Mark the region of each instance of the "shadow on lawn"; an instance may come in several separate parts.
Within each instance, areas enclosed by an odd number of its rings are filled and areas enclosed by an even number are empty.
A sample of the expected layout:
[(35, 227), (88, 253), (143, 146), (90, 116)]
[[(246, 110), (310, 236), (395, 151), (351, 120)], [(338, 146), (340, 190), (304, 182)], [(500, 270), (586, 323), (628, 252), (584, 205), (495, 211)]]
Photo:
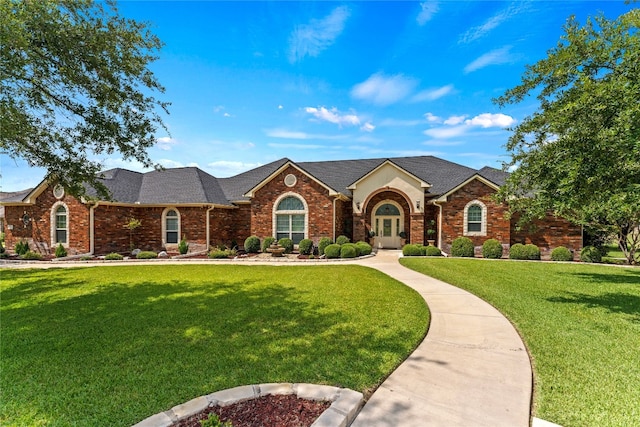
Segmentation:
[[(640, 269), (630, 267), (628, 268), (622, 268), (614, 270), (612, 273), (600, 273), (602, 272), (595, 273), (587, 272), (571, 273), (571, 275), (578, 277), (586, 282), (599, 283), (609, 283), (631, 285), (636, 285), (640, 286)], [(609, 267), (614, 269), (617, 267)]]
[[(244, 384), (276, 382), (299, 382), (322, 383), (359, 389), (372, 385), (388, 373), (390, 356), (408, 353), (407, 331), (401, 328), (384, 330), (371, 312), (371, 325), (354, 325), (357, 311), (368, 307), (350, 307), (348, 300), (329, 306), (311, 294), (272, 277), (267, 280), (242, 279), (229, 283), (212, 277), (208, 282), (195, 283), (168, 277), (163, 280), (115, 283), (82, 289), (83, 283), (62, 272), (12, 274), (10, 278), (19, 282), (2, 292), (2, 388), (10, 398), (8, 409), (0, 411), (0, 419), (12, 419), (11, 411), (21, 407), (39, 407), (38, 414), (63, 425), (76, 423), (90, 425), (99, 420), (111, 424), (130, 425), (154, 413), (203, 394)], [(77, 288), (72, 295), (65, 296), (62, 289)], [(20, 304), (31, 297), (38, 304)]]
[(548, 298), (548, 301), (553, 302), (577, 304), (582, 305), (588, 308), (603, 308), (612, 313), (616, 313), (629, 315), (633, 323), (640, 323), (640, 296), (628, 293), (612, 293), (614, 292), (597, 295), (590, 295), (579, 293), (569, 293), (569, 296)]

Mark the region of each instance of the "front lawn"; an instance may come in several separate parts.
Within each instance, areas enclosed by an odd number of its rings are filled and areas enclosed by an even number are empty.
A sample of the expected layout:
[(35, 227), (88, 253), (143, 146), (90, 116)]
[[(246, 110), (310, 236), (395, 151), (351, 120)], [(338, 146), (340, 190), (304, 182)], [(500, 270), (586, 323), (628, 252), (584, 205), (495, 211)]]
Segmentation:
[(415, 347), (425, 335), (429, 316), (422, 298), (412, 290), (377, 271), (357, 266), (301, 266), (175, 265), (135, 266), (40, 270), (2, 270), (1, 293), (0, 392), (0, 426), (130, 425), (151, 415), (201, 395), (244, 384), (279, 382), (303, 382), (329, 384), (366, 392), (377, 386)]
[(489, 261), (474, 259), (430, 259), (402, 258), (401, 263), (410, 268), (472, 292), (495, 306), (512, 321), (520, 332), (532, 356), (535, 378), (534, 415), (565, 426), (626, 426), (637, 425), (640, 418), (640, 268), (532, 262)]

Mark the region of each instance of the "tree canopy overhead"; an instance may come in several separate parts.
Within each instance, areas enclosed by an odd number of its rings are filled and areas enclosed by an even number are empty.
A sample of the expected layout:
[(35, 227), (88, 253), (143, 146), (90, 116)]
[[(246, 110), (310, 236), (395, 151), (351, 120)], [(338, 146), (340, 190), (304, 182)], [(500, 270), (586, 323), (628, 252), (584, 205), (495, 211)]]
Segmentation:
[(630, 263), (638, 262), (636, 253), (640, 253), (640, 115), (640, 9), (633, 9), (614, 20), (599, 16), (580, 26), (573, 17), (568, 20), (557, 46), (548, 51), (547, 57), (527, 67), (520, 84), (494, 101), (501, 106), (524, 101), (528, 96), (535, 95), (539, 103), (538, 109), (515, 126), (507, 144), (512, 159), (504, 166), (513, 172), (498, 196), (508, 201), (512, 212), (522, 212), (524, 221), (541, 216), (548, 210), (589, 228), (615, 233)]
[(155, 166), (145, 151), (156, 143), (156, 131), (166, 129), (159, 114), (167, 111), (167, 103), (154, 99), (154, 92), (164, 93), (164, 89), (147, 66), (157, 58), (156, 53), (162, 45), (161, 41), (148, 30), (149, 25), (119, 16), (114, 0), (99, 3), (92, 0), (50, 0), (24, 1), (2, 0), (0, 4), (0, 150), (11, 157), (25, 159), (29, 165), (48, 169), (47, 177), (64, 185), (70, 193), (80, 196), (85, 193), (84, 182), (93, 185), (102, 197), (108, 197), (106, 190), (95, 178), (102, 166), (94, 158), (119, 152), (124, 159), (136, 160), (148, 167)]

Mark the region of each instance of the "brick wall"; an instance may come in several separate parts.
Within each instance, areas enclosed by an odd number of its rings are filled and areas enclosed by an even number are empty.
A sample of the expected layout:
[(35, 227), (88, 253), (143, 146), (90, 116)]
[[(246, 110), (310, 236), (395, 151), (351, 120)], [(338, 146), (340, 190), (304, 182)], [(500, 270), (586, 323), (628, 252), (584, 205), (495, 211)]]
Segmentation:
[[(24, 206), (5, 206), (5, 246), (9, 252), (13, 252), (16, 243), (21, 240), (26, 240), (29, 244), (31, 250), (45, 254), (53, 254), (56, 248), (52, 247), (51, 234), (51, 209), (58, 202), (62, 202), (67, 206), (68, 224), (68, 246), (67, 251), (69, 255), (89, 253), (89, 208), (74, 198), (66, 195), (59, 200), (53, 196), (52, 186), (47, 186), (42, 193), (38, 196), (34, 205)], [(22, 218), (25, 212), (31, 219), (25, 228)], [(12, 225), (14, 230), (9, 230), (8, 225)]]
[[(306, 175), (292, 167), (288, 167), (255, 193), (251, 205), (251, 233), (261, 238), (274, 235), (273, 224), (273, 209), (275, 201), (284, 193), (291, 192), (301, 196), (306, 202), (308, 206), (308, 238), (318, 240), (322, 237), (333, 237), (333, 197), (329, 196), (328, 190)], [(289, 174), (296, 176), (297, 182), (293, 187), (287, 187), (284, 183), (284, 177)], [(337, 201), (337, 214), (344, 216), (348, 211)]]
[(394, 191), (384, 191), (374, 195), (371, 199), (368, 200), (364, 215), (367, 230), (371, 228), (371, 221), (373, 210), (377, 204), (385, 200), (391, 200), (396, 202), (402, 207), (404, 218), (403, 229), (407, 235), (406, 238), (408, 242), (418, 241), (422, 240), (422, 235), (423, 231), (419, 228), (419, 224), (423, 223), (423, 219), (414, 220), (415, 229), (412, 229), (412, 218), (409, 206), (405, 198), (400, 194)]
[(556, 217), (549, 212), (544, 220), (535, 220), (531, 225), (523, 226), (519, 231), (516, 226), (519, 216), (515, 214), (511, 220), (511, 245), (518, 243), (526, 244), (531, 243), (537, 245), (541, 250), (541, 254), (545, 257), (550, 256), (551, 250), (559, 246), (563, 246), (577, 253), (582, 249), (582, 228), (564, 219)]
[(479, 200), (486, 205), (487, 213), (487, 225), (486, 236), (467, 236), (473, 241), (477, 253), (486, 239), (492, 238), (496, 239), (506, 246), (510, 244), (511, 226), (510, 221), (505, 218), (506, 209), (504, 205), (495, 203), (491, 199), (491, 195), (495, 193), (492, 188), (478, 180), (474, 180), (469, 183), (448, 197), (448, 201), (442, 204), (442, 241), (439, 246), (446, 252), (450, 252), (452, 241), (456, 238), (464, 235), (464, 208), (470, 201)]

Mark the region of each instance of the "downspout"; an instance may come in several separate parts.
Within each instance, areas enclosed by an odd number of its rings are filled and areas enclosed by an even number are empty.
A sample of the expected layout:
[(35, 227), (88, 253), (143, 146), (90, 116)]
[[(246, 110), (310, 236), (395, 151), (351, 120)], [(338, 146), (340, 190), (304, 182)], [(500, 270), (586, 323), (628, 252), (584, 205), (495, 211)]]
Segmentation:
[(207, 209), (206, 214), (206, 248), (207, 252), (209, 251), (210, 243), (210, 212), (214, 209), (214, 205), (212, 205)]
[(337, 197), (333, 199), (333, 235), (332, 239), (335, 243), (336, 235), (336, 205)]
[(89, 255), (94, 255), (95, 251), (95, 230), (94, 209), (98, 206), (99, 202), (96, 202), (90, 206), (90, 210), (89, 212), (90, 218), (89, 231), (89, 238), (90, 248)]
[(441, 250), (442, 242), (442, 212), (443, 208), (437, 201), (433, 201), (433, 204), (439, 207), (438, 224), (438, 244)]

